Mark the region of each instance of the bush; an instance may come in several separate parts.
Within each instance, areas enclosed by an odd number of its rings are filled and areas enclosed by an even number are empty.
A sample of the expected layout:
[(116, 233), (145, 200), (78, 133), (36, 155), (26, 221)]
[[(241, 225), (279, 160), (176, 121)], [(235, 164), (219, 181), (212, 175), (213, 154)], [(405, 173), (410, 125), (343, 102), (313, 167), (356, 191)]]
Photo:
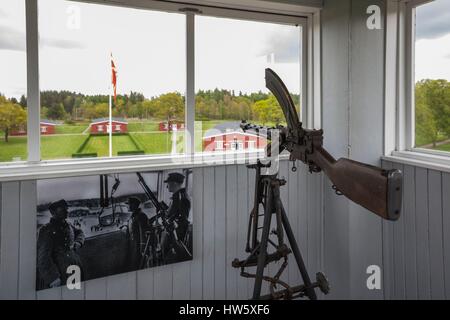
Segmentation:
[(118, 156), (122, 156), (135, 155), (144, 155), (145, 153), (145, 151), (143, 150), (135, 150), (131, 151), (120, 151), (118, 152)]
[(74, 153), (73, 155), (72, 153), (72, 158), (90, 158), (97, 157), (97, 153)]

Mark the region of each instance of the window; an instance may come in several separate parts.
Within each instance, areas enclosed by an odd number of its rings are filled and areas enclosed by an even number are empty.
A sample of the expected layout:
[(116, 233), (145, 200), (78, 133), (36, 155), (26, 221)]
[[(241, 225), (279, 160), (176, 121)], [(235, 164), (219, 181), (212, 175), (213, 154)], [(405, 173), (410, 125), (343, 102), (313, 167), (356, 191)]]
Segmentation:
[(26, 97), (27, 91), (26, 67), (25, 6), (25, 0), (2, 0), (0, 3), (0, 162), (23, 161), (27, 161), (27, 104)]
[[(112, 156), (146, 154), (165, 154), (174, 152), (173, 144), (183, 145), (183, 130), (159, 130), (159, 123), (178, 121), (183, 122), (185, 115), (185, 41), (185, 14), (163, 12), (59, 0), (39, 0), (41, 117), (61, 122), (54, 135), (41, 136), (41, 159), (59, 159), (89, 156), (108, 157), (110, 152), (109, 135), (109, 103), (112, 103)], [(114, 100), (111, 82), (111, 58), (115, 66), (117, 74), (117, 96)], [(105, 121), (95, 130), (89, 130), (94, 122)]]
[(223, 142), (221, 139), (220, 141), (216, 141), (216, 150), (223, 150)]
[(450, 20), (449, 16), (450, 4), (449, 0), (436, 0), (416, 7), (415, 14), (415, 73), (415, 144), (416, 148), (450, 152)]
[[(320, 53), (317, 28), (320, 9), (305, 17), (304, 7), (280, 4), (259, 4), (264, 10), (239, 4), (233, 10), (216, 7), (209, 7), (164, 1), (139, 1), (134, 4), (121, 0), (101, 4), (86, 0), (71, 1), (65, 0), (1, 0), (0, 6), (0, 145), (0, 178), (45, 177), (55, 170), (64, 174), (100, 168), (106, 170), (147, 166), (162, 166), (172, 159), (187, 161), (204, 160), (200, 154), (190, 158), (170, 155), (213, 150), (263, 150), (266, 141), (249, 143), (238, 127), (241, 119), (271, 126), (282, 122), (281, 111), (264, 85), (264, 69), (269, 66), (279, 73), (290, 89), (298, 109), (303, 101), (302, 110), (315, 107), (319, 70), (312, 57), (313, 49)], [(4, 113), (7, 108), (19, 113), (13, 117), (15, 124), (6, 130)], [(117, 76), (116, 96), (112, 87), (112, 62)], [(239, 137), (232, 148), (227, 130)], [(74, 159), (79, 157), (104, 158), (100, 162)], [(135, 155), (164, 155), (156, 157), (135, 157)], [(206, 134), (211, 128), (217, 130), (207, 138)], [(223, 137), (221, 144), (216, 145), (216, 137)], [(306, 97), (304, 88), (308, 88), (310, 99)], [(11, 165), (17, 159), (24, 163)], [(109, 132), (111, 118), (112, 140)], [(270, 10), (277, 14), (262, 13)], [(305, 80), (312, 81), (308, 87)], [(133, 156), (125, 159), (119, 156)]]
[[(238, 131), (241, 120), (245, 120), (257, 124), (271, 126), (284, 123), (284, 117), (282, 111), (275, 98), (265, 87), (264, 74), (265, 68), (269, 67), (279, 74), (291, 92), (298, 109), (300, 108), (301, 70), (301, 26), (236, 19), (196, 16), (196, 97), (195, 114), (196, 122), (201, 124), (201, 131), (196, 128), (196, 152), (202, 151), (208, 144), (209, 136), (228, 131)], [(243, 146), (232, 143), (231, 150), (244, 150)]]

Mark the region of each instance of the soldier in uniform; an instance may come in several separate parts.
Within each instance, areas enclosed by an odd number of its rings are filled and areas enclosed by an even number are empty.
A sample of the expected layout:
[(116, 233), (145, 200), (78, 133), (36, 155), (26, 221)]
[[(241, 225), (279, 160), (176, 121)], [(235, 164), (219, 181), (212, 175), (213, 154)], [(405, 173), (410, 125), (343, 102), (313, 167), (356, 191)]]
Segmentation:
[(80, 257), (77, 252), (84, 244), (85, 237), (83, 231), (75, 227), (66, 220), (68, 216), (68, 203), (64, 200), (60, 200), (53, 203), (49, 206), (49, 210), (52, 215), (49, 223), (41, 227), (38, 237), (37, 246), (37, 267), (38, 271), (39, 287), (44, 288), (48, 288), (65, 285), (68, 277), (67, 268), (72, 265), (77, 265), (82, 272), (82, 265)]
[(168, 220), (176, 222), (176, 232), (178, 240), (184, 241), (186, 234), (188, 230), (189, 222), (189, 215), (191, 204), (190, 200), (186, 192), (186, 189), (182, 187), (185, 178), (183, 174), (177, 173), (170, 173), (167, 179), (164, 181), (167, 185), (168, 190), (172, 193), (171, 202), (169, 207), (167, 216)]
[(135, 197), (130, 197), (127, 202), (130, 212), (132, 213), (129, 222), (131, 242), (133, 246), (131, 253), (131, 259), (133, 268), (137, 268), (140, 264), (141, 255), (145, 246), (146, 240), (146, 232), (149, 228), (149, 222), (147, 217), (145, 213), (140, 209), (141, 202), (139, 198)]
[(172, 193), (171, 201), (167, 212), (166, 219), (168, 227), (165, 235), (162, 239), (162, 246), (167, 262), (176, 261), (181, 258), (190, 257), (191, 255), (185, 243), (186, 238), (189, 226), (189, 215), (191, 204), (190, 200), (183, 185), (185, 177), (179, 173), (170, 173), (167, 179), (164, 181), (167, 185), (168, 190)]

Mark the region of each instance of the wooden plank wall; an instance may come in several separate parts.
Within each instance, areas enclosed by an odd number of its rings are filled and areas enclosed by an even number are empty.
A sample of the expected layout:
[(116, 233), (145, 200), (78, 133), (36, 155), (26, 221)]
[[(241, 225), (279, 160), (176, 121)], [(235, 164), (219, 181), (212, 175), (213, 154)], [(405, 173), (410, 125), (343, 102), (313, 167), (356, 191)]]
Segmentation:
[(403, 171), (404, 175), (403, 208), (400, 219), (396, 222), (383, 222), (383, 248), (385, 299), (450, 299), (450, 174), (428, 169), (383, 161), (383, 167), (387, 169), (395, 168)]
[[(347, 299), (421, 299), (450, 298), (450, 182), (448, 174), (421, 168), (384, 163), (386, 167), (394, 166), (404, 170), (405, 175), (404, 204), (401, 220), (395, 223), (384, 221), (349, 201), (335, 197), (328, 180), (324, 180), (323, 199), (324, 213), (323, 236), (324, 267), (332, 286), (332, 291), (328, 298)], [(380, 157), (383, 153), (384, 83), (384, 62), (385, 30), (370, 30), (366, 27), (367, 9), (370, 5), (378, 5), (381, 9), (383, 25), (386, 0), (325, 0), (322, 15), (322, 117), (325, 147), (337, 158), (342, 156), (380, 166)], [(376, 264), (382, 268), (383, 281), (381, 290), (369, 290), (366, 285), (366, 267)]]
[[(0, 299), (248, 299), (252, 292), (252, 281), (239, 277), (239, 271), (231, 268), (231, 262), (235, 257), (244, 258), (248, 215), (253, 199), (254, 181), (254, 173), (242, 165), (229, 165), (194, 169), (193, 197), (194, 243), (194, 257), (192, 261), (101, 278), (84, 282), (81, 290), (69, 290), (65, 287), (35, 292), (36, 238), (36, 181), (0, 183)], [(284, 205), (288, 212), (294, 230), (307, 263), (311, 277), (322, 268), (322, 248), (321, 203), (322, 175), (310, 175), (304, 167), (293, 174), (290, 170), (291, 164), (282, 160), (280, 167), (280, 176), (284, 177), (288, 183), (282, 190)], [(299, 274), (293, 267), (287, 271), (284, 279), (299, 281)]]

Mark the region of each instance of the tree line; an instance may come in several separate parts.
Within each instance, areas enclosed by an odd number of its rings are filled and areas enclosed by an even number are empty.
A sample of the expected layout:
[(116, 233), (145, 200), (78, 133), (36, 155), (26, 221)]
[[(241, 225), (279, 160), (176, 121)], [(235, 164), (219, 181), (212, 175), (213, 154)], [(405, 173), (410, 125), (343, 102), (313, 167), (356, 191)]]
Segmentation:
[[(240, 91), (237, 95), (234, 91), (217, 89), (213, 90), (200, 90), (196, 95), (196, 120), (214, 120), (223, 119), (238, 120), (242, 119), (276, 123), (281, 121), (282, 114), (276, 101), (271, 94), (261, 92), (245, 94)], [(41, 118), (56, 120), (63, 120), (68, 122), (107, 117), (109, 112), (109, 95), (88, 95), (67, 91), (42, 91), (41, 96)], [(130, 92), (130, 94), (118, 95), (116, 101), (113, 105), (113, 117), (165, 120), (184, 120), (185, 97), (176, 91), (149, 98), (138, 92)], [(11, 102), (26, 108), (27, 104), (26, 98), (22, 96), (20, 101), (11, 98)], [(291, 96), (299, 108), (299, 94)]]
[[(200, 90), (196, 95), (196, 121), (215, 120), (242, 120), (257, 121), (262, 124), (278, 124), (284, 122), (283, 113), (276, 100), (272, 94), (260, 92), (245, 94), (240, 91), (237, 95), (234, 91), (214, 89), (216, 90)], [(40, 96), (41, 110), (41, 119), (58, 120), (70, 124), (106, 117), (109, 115), (109, 95), (88, 95), (67, 91), (53, 91), (42, 91)], [(145, 120), (168, 121), (184, 121), (185, 103), (185, 97), (176, 91), (149, 98), (138, 92), (130, 92), (130, 94), (118, 95), (116, 101), (113, 105), (113, 117), (119, 117)], [(0, 129), (7, 142), (10, 132), (26, 126), (27, 112), (27, 100), (24, 95), (18, 100), (14, 98), (8, 99), (0, 93)], [(298, 111), (300, 107), (299, 101), (301, 96), (292, 94)]]
[(416, 107), (415, 111), (416, 121), (416, 145), (421, 146), (431, 144), (436, 147), (436, 142), (448, 140), (450, 139), (450, 82), (446, 80), (431, 80), (427, 79), (421, 81), (416, 84), (415, 99), (415, 103)]
[[(199, 90), (196, 95), (196, 120), (242, 120), (257, 121), (263, 124), (276, 124), (284, 121), (282, 112), (275, 98), (272, 94), (262, 92), (246, 93), (215, 89), (215, 90)], [(430, 144), (436, 146), (437, 142), (450, 139), (450, 82), (446, 80), (431, 80), (427, 79), (416, 83), (415, 97), (416, 135), (417, 147)], [(87, 121), (108, 116), (108, 107), (109, 95), (88, 95), (67, 91), (42, 91), (41, 96), (41, 118), (65, 121), (67, 123), (82, 121)], [(118, 95), (113, 108), (113, 116), (118, 117), (163, 121), (172, 120), (184, 120), (185, 97), (177, 92), (171, 92), (150, 98), (146, 98), (142, 93), (130, 92), (130, 94)], [(27, 113), (27, 99), (23, 95), (18, 101), (15, 97), (9, 99), (0, 94), (0, 130), (6, 142), (11, 131), (22, 128), (26, 125)], [(299, 111), (300, 95), (292, 95)]]

